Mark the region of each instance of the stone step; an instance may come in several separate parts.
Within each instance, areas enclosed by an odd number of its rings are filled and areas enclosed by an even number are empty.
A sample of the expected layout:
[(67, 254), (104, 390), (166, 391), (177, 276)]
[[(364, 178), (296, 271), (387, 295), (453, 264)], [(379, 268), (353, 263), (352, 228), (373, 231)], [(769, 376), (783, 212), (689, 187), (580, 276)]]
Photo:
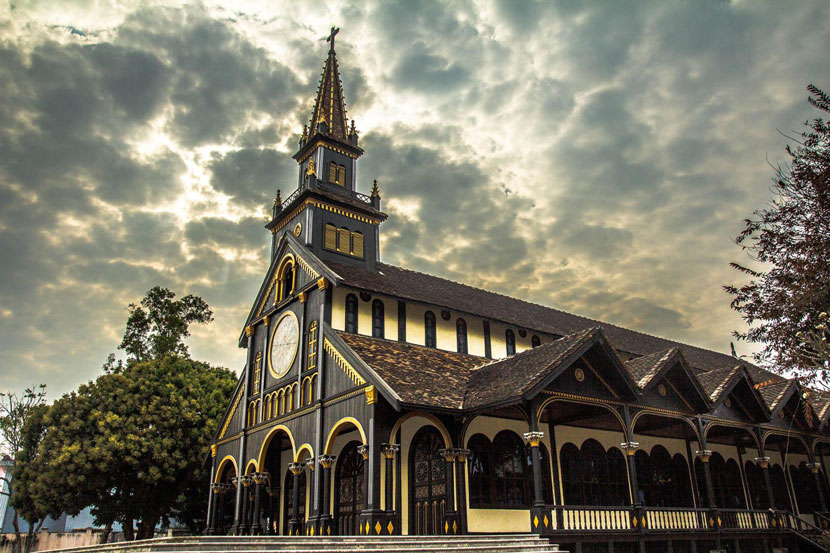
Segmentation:
[(415, 551), (426, 553), (547, 553), (559, 551), (558, 546), (536, 536), (528, 534), (505, 534), (500, 535), (432, 536), (332, 536), (322, 537), (300, 536), (219, 536), (163, 538), (63, 549), (61, 553), (207, 553), (222, 552), (245, 553), (267, 553), (277, 551), (281, 553), (351, 553), (363, 551), (374, 553), (393, 553), (401, 551)]

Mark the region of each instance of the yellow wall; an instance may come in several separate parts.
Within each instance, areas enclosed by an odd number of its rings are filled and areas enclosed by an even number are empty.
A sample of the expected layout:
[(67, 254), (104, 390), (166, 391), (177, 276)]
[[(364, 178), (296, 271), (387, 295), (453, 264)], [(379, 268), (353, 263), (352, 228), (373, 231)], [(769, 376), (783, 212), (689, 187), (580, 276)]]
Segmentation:
[[(418, 303), (406, 302), (406, 342), (418, 345), (425, 345), (424, 315), (427, 310), (431, 310), (436, 318), (436, 345), (438, 349), (449, 351), (457, 351), (456, 323), (458, 318), (463, 318), (467, 324), (468, 336), (468, 354), (484, 357), (485, 353), (485, 344), (482, 318), (450, 310), (451, 316), (446, 322), (441, 316), (442, 307), (425, 305)], [(359, 298), (359, 291), (341, 286), (333, 289), (332, 328), (341, 331), (345, 329), (345, 298), (350, 292), (358, 296), (358, 334), (371, 336), (371, 304), (376, 299), (380, 299), (384, 302), (385, 314), (385, 339), (398, 340), (398, 307), (396, 298), (374, 293), (368, 303)], [(530, 348), (533, 332), (529, 331), (524, 339), (519, 334), (519, 328), (491, 321), (491, 353), (494, 359), (506, 357), (505, 330), (511, 327), (516, 337), (516, 349), (517, 353)], [(539, 334), (543, 344), (552, 341), (551, 337)]]

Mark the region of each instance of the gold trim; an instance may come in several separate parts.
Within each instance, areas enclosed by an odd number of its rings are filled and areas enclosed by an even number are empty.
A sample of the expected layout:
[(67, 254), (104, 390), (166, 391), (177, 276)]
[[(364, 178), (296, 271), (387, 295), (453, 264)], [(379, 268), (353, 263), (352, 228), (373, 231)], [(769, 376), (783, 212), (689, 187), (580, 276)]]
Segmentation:
[(588, 368), (593, 374), (603, 385), (612, 395), (615, 399), (619, 399), (620, 397), (615, 391), (598, 372), (583, 355), (580, 359), (583, 361)]
[(300, 266), (312, 279), (316, 279), (320, 276), (318, 272), (314, 270), (312, 266), (305, 260), (301, 257), (297, 256), (296, 260)]
[[(290, 370), (294, 363), (299, 347), (300, 336), (299, 323), (297, 316), (291, 311), (287, 311), (282, 314), (273, 327), (274, 329), (271, 334), (267, 355), (269, 373), (275, 378), (279, 379), (286, 375)], [(290, 361), (281, 373), (277, 373), (274, 369), (272, 363), (272, 357), (271, 352), (273, 348), (274, 336), (283, 320), (288, 317), (293, 317), (297, 330), (297, 341)]]
[[(221, 431), (218, 437), (217, 441), (223, 438), (235, 413), (245, 391), (241, 388), (235, 399), (230, 412), (224, 423)], [(244, 422), (248, 422), (243, 420), (243, 428), (244, 426)]]
[(344, 417), (340, 419), (332, 426), (325, 444), (324, 451), (324, 455), (329, 455), (331, 452), (331, 447), (333, 444), (334, 439), (338, 434), (336, 431), (342, 426), (347, 423), (354, 425), (361, 435), (362, 442), (363, 446), (368, 444), (365, 432), (360, 422), (356, 418), (348, 416), (350, 417)]
[(428, 413), (421, 411), (413, 411), (404, 415), (397, 420), (389, 436), (389, 443), (391, 444), (395, 442), (394, 437), (404, 422), (410, 418), (417, 417), (422, 417), (431, 423), (441, 434), (444, 440), (444, 444), (445, 448), (449, 448), (453, 447), (452, 440), (448, 431), (442, 422), (436, 417)]
[(327, 338), (324, 337), (323, 343), (325, 351), (333, 358), (335, 362), (357, 386), (365, 384), (367, 382), (363, 378), (334, 347)]
[(366, 401), (367, 405), (371, 405), (377, 403), (378, 397), (377, 391), (374, 385), (370, 385), (365, 388)]
[(253, 327), (250, 325), (249, 325), (245, 327), (245, 333), (246, 337), (251, 337), (253, 334)]
[(215, 444), (211, 444), (210, 448), (211, 450), (211, 455), (212, 457), (216, 457), (217, 453), (217, 445)]
[(232, 455), (227, 455), (221, 460), (219, 464), (215, 475), (214, 476), (214, 483), (220, 483), (221, 476), (224, 471), (222, 470), (224, 466), (226, 461), (230, 461), (234, 468), (236, 476), (239, 476), (239, 470), (236, 461)]
[(327, 289), (328, 287), (328, 280), (324, 277), (322, 278), (321, 278), (317, 281), (317, 285), (318, 289), (323, 290)]
[(292, 458), (296, 458), (296, 451), (297, 451), (293, 435), (288, 427), (282, 424), (277, 424), (269, 429), (262, 442), (259, 453), (257, 457), (258, 466), (264, 466), (265, 456), (271, 440), (274, 434), (275, 434), (279, 431), (284, 431), (288, 436), (291, 444), (292, 452)]
[(293, 218), (310, 205), (316, 207), (342, 215), (346, 217), (371, 224), (378, 225), (383, 221), (377, 218), (366, 216), (344, 208), (337, 207), (322, 201), (313, 199), (308, 199), (296, 208), (271, 230), (274, 235), (287, 225)]
[(300, 302), (301, 303), (305, 303), (307, 299), (307, 295), (305, 291), (303, 291), (298, 294), (298, 298)]
[(309, 157), (313, 155), (320, 147), (325, 147), (351, 158), (356, 159), (359, 157), (355, 154), (339, 147), (332, 143), (327, 141), (320, 141), (315, 147), (307, 152), (307, 153), (297, 160), (298, 164), (302, 164)]

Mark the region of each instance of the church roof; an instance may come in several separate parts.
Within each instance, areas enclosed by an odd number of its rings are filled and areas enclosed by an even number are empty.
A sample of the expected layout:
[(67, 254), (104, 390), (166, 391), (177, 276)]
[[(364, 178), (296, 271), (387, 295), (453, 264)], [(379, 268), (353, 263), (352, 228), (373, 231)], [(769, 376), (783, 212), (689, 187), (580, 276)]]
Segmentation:
[(473, 368), (487, 362), (484, 358), (440, 350), (397, 341), (369, 337), (338, 331), (337, 335), (394, 390), (403, 403), (436, 408), (461, 409), (467, 383)]
[(674, 347), (664, 351), (659, 351), (652, 354), (632, 359), (624, 362), (624, 366), (629, 372), (640, 389), (645, 388), (652, 378), (660, 372), (672, 359), (680, 350)]
[[(639, 356), (649, 355), (676, 347), (680, 349), (690, 366), (700, 371), (735, 368), (736, 359), (730, 355), (716, 352), (654, 336), (496, 293), (426, 274), (378, 262), (376, 272), (334, 262), (326, 262), (334, 272), (340, 275), (344, 284), (358, 288), (424, 303), (442, 306), (455, 310), (559, 336), (563, 336), (601, 325), (611, 344), (618, 350)], [(766, 374), (766, 378), (781, 378), (756, 368)]]
[(721, 396), (727, 388), (734, 376), (740, 372), (741, 366), (732, 366), (734, 367), (721, 368), (698, 374), (698, 380), (705, 391), (709, 396), (711, 400), (716, 402)]
[(476, 408), (518, 398), (540, 384), (542, 380), (554, 371), (602, 330), (595, 326), (543, 345), (522, 352), (507, 358), (491, 362), (478, 368), (471, 373), (463, 406), (467, 408)]

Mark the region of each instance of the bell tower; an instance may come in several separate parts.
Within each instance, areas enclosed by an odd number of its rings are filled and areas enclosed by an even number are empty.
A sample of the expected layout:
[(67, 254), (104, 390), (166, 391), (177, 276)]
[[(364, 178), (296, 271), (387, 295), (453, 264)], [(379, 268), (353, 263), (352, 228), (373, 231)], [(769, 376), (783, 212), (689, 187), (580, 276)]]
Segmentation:
[(330, 44), (309, 124), (304, 127), (298, 150), (293, 157), (298, 163), (298, 175), (297, 188), (284, 201), (279, 190), (273, 208), (272, 220), (265, 226), (273, 232), (272, 257), (277, 243), (284, 232), (291, 232), (320, 258), (374, 270), (379, 257), (379, 226), (387, 217), (380, 210), (380, 197), (376, 182), (369, 197), (356, 191), (357, 162), (363, 152), (358, 143), (358, 136), (354, 119), (349, 126), (335, 48), (335, 39), (340, 29), (333, 27), (327, 40)]

